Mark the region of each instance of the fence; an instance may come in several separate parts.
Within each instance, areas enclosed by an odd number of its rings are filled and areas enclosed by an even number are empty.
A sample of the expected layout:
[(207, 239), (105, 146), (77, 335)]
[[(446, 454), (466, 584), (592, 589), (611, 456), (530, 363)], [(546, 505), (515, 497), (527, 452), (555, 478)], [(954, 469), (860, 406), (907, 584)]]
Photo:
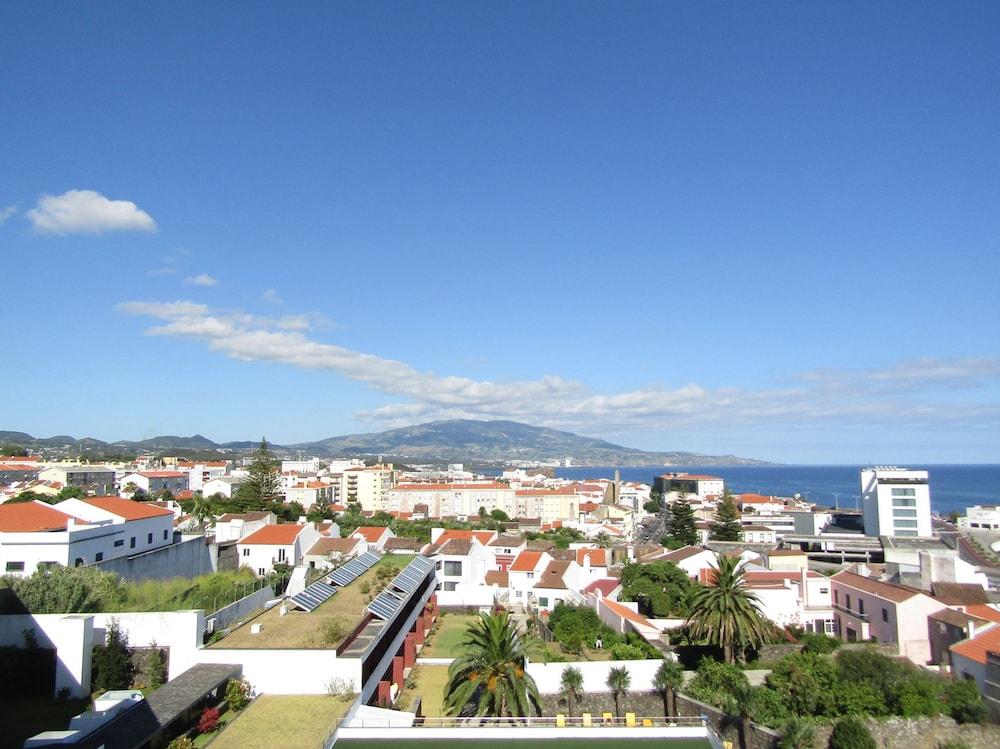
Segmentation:
[(214, 620), (213, 626), (216, 631), (225, 628), (233, 622), (263, 608), (268, 600), (275, 598), (275, 591), (270, 585), (266, 585), (243, 597), (223, 607), (206, 617), (206, 621)]

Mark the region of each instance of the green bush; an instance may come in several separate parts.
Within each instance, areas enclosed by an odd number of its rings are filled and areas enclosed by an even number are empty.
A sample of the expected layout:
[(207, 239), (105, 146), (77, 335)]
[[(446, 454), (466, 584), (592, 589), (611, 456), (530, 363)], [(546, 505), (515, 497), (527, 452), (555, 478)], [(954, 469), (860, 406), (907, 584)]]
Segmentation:
[(748, 686), (749, 682), (744, 672), (737, 665), (723, 663), (706, 657), (699, 664), (696, 675), (685, 688), (685, 693), (696, 699), (716, 705), (722, 705), (726, 699), (732, 696), (738, 688)]
[(624, 643), (620, 643), (615, 645), (610, 649), (612, 660), (639, 660), (647, 658), (644, 650), (636, 646)]
[(877, 749), (876, 743), (866, 725), (858, 718), (854, 716), (849, 716), (837, 722), (832, 730), (828, 743), (828, 749)]
[(840, 640), (836, 638), (814, 633), (807, 633), (800, 636), (799, 639), (803, 646), (801, 651), (822, 655), (830, 654), (839, 648), (840, 644)]
[(572, 606), (559, 602), (549, 617), (548, 625), (558, 642), (565, 648), (570, 637), (575, 634), (579, 635), (586, 647), (594, 648), (595, 640), (600, 637), (605, 648), (610, 648), (622, 641), (620, 636), (603, 623), (594, 609), (587, 607)]
[(945, 696), (949, 714), (957, 723), (985, 723), (987, 719), (987, 711), (976, 683), (971, 680), (960, 680), (951, 682), (946, 688)]
[(244, 678), (239, 679), (231, 679), (227, 684), (225, 696), (226, 702), (229, 710), (233, 712), (237, 712), (241, 710), (249, 703), (252, 690), (251, 684)]
[(343, 641), (343, 640), (349, 632), (343, 622), (339, 619), (328, 619), (322, 626), (322, 638), (323, 642), (329, 645), (336, 645)]
[(112, 618), (109, 622), (106, 633), (106, 645), (94, 648), (92, 659), (92, 690), (107, 690), (128, 689), (132, 684), (133, 668), (127, 635), (123, 632), (117, 619)]

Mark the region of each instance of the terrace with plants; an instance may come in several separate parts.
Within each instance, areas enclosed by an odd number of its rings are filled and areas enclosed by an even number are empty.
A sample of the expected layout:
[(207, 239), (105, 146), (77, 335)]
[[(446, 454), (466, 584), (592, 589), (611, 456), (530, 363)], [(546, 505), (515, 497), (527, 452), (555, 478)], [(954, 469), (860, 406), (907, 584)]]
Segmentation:
[[(244, 622), (238, 627), (211, 644), (211, 648), (230, 649), (328, 649), (338, 647), (365, 618), (367, 606), (392, 580), (405, 565), (390, 555), (381, 559), (370, 569), (351, 583), (338, 589), (337, 593), (309, 613), (290, 608), (282, 615), (280, 606), (274, 607)], [(262, 625), (258, 633), (253, 633), (254, 625)]]

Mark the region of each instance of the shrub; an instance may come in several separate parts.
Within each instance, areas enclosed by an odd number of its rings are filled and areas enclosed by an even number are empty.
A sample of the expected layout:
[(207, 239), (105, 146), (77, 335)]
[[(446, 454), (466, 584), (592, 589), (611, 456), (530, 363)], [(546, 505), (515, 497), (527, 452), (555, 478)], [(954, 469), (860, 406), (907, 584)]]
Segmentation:
[(149, 688), (155, 690), (162, 686), (166, 680), (166, 665), (163, 651), (157, 645), (155, 641), (151, 643), (151, 649), (147, 656), (145, 666), (146, 681)]
[(569, 637), (577, 633), (588, 647), (594, 647), (595, 641), (598, 637), (602, 640), (604, 647), (609, 648), (622, 641), (621, 637), (602, 622), (595, 610), (588, 607), (573, 606), (560, 602), (556, 606), (549, 618), (548, 625), (557, 640), (565, 648)]
[(743, 671), (738, 667), (732, 664), (728, 664), (705, 657), (699, 663), (696, 675), (686, 687), (685, 692), (696, 699), (716, 705), (722, 704), (724, 699), (732, 695), (737, 688), (748, 686), (749, 682)]
[(339, 619), (329, 619), (323, 624), (322, 631), (322, 639), (324, 643), (331, 645), (339, 644), (347, 634), (347, 630), (343, 622)]
[(193, 741), (186, 736), (178, 736), (168, 744), (167, 749), (195, 749), (195, 745)]
[(959, 739), (944, 741), (938, 745), (938, 749), (972, 749), (970, 745), (964, 741)]
[(562, 644), (563, 648), (567, 653), (578, 654), (582, 652), (584, 645), (583, 636), (578, 632), (571, 632), (565, 639)]
[(225, 697), (229, 710), (233, 712), (237, 712), (243, 709), (249, 702), (251, 698), (252, 688), (250, 684), (244, 677), (240, 679), (232, 679), (228, 682), (226, 690)]
[(946, 687), (945, 694), (949, 714), (957, 723), (985, 723), (987, 718), (987, 711), (976, 683), (970, 680), (961, 680), (952, 682)]
[(198, 731), (201, 735), (211, 733), (217, 730), (219, 726), (219, 722), (220, 712), (218, 708), (205, 708), (202, 713), (197, 726)]
[(836, 638), (814, 633), (807, 633), (799, 636), (799, 641), (803, 644), (802, 651), (822, 655), (829, 654), (835, 651), (840, 645), (840, 640)]
[(326, 684), (327, 693), (333, 697), (337, 697), (345, 701), (353, 700), (355, 696), (353, 680), (334, 677), (329, 680)]
[(612, 660), (637, 660), (644, 659), (646, 655), (643, 649), (633, 645), (621, 643), (612, 646), (611, 651)]
[(828, 743), (828, 749), (877, 749), (877, 744), (866, 726), (857, 716), (849, 716), (837, 722), (832, 730)]

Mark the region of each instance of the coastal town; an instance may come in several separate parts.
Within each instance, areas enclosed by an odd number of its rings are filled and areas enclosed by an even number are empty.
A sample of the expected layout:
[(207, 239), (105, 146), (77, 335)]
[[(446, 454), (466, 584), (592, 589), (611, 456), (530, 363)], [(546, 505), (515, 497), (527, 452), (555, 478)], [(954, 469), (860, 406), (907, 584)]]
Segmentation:
[[(48, 654), (56, 664), (35, 696), (73, 705), (98, 694), (93, 706), (62, 726), (42, 726), (23, 746), (156, 746), (208, 737), (219, 747), (256, 745), (241, 733), (271, 701), (316, 699), (320, 729), (306, 747), (364, 738), (364, 728), (460, 731), (479, 715), (565, 729), (707, 742), (706, 746), (776, 747), (794, 732), (826, 733), (859, 716), (874, 724), (890, 716), (936, 722), (934, 730), (980, 741), (996, 740), (1000, 706), (1000, 506), (973, 506), (953, 521), (931, 514), (932, 477), (927, 470), (880, 466), (858, 468), (860, 510), (818, 506), (803, 497), (731, 492), (720, 476), (650, 469), (649, 483), (603, 478), (575, 481), (555, 477), (551, 467), (511, 467), (486, 475), (457, 464), (406, 467), (369, 459), (276, 458), (264, 441), (250, 454), (218, 460), (147, 454), (122, 462), (80, 463), (28, 454), (0, 456), (0, 561), (4, 574), (0, 646)], [(472, 654), (476, 628), (502, 622), (523, 652), (527, 699), (472, 711), (480, 692), (456, 695), (455, 674)], [(795, 699), (824, 699), (821, 683), (797, 684), (820, 658), (843, 670), (860, 657), (898, 671), (898, 681), (929, 697), (921, 708), (905, 695), (841, 706), (796, 709)], [(184, 583), (190, 590), (214, 578), (211, 595), (164, 606), (101, 593), (109, 589)], [(111, 684), (100, 656), (127, 642), (128, 676)], [(731, 595), (738, 612), (732, 623), (719, 619), (715, 595)], [(225, 707), (234, 683), (247, 691), (245, 716)], [(156, 717), (136, 733), (130, 717), (150, 708)], [(150, 689), (148, 659), (162, 671)]]

